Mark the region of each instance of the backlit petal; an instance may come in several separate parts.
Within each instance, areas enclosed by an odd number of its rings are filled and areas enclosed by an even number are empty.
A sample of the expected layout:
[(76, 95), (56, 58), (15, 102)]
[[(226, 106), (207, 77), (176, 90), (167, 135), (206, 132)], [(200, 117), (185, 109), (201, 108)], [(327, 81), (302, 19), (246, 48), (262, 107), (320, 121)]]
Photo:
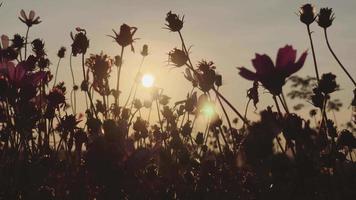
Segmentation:
[(274, 69), (274, 65), (270, 57), (264, 54), (265, 55), (262, 55), (256, 54), (256, 56), (252, 61), (253, 65), (256, 70), (256, 74), (258, 74), (262, 75), (271, 73)]

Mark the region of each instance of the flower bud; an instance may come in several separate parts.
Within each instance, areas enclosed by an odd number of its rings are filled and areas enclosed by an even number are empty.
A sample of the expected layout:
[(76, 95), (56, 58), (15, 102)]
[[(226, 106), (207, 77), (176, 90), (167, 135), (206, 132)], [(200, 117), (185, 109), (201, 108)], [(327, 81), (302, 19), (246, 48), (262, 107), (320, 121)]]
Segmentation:
[(302, 22), (307, 25), (309, 25), (314, 22), (314, 21), (316, 17), (314, 10), (314, 7), (310, 4), (306, 4), (302, 6), (299, 12), (301, 22)]
[(65, 47), (61, 47), (58, 52), (57, 55), (59, 58), (64, 58), (66, 50), (66, 48)]
[(143, 56), (147, 56), (148, 54), (148, 45), (146, 44), (144, 45), (143, 46), (143, 50), (142, 48), (141, 55)]

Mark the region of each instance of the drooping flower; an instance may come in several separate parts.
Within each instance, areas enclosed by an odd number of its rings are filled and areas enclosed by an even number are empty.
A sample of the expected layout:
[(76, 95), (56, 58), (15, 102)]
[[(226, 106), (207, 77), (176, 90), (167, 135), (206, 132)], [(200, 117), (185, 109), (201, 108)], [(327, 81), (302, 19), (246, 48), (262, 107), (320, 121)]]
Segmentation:
[(113, 36), (109, 35), (109, 37), (112, 37), (121, 47), (125, 47), (129, 45), (131, 45), (131, 49), (133, 53), (134, 51), (133, 43), (136, 39), (133, 38), (134, 35), (137, 30), (137, 28), (135, 27), (131, 27), (126, 24), (122, 24), (120, 28), (120, 32), (118, 34), (113, 28), (112, 32), (113, 31), (115, 35)]
[(317, 17), (315, 13), (314, 8), (311, 4), (306, 4), (301, 7), (299, 13), (301, 23), (302, 22), (308, 26), (315, 21), (316, 17)]
[(332, 11), (332, 8), (321, 8), (319, 14), (318, 13), (318, 18), (317, 22), (319, 26), (325, 29), (331, 26), (334, 19), (335, 19), (334, 14)]
[(270, 57), (264, 54), (265, 55), (256, 54), (256, 57), (252, 61), (253, 65), (257, 72), (253, 72), (243, 67), (237, 68), (240, 70), (239, 73), (242, 77), (248, 80), (254, 81), (258, 81), (268, 90), (274, 95), (278, 95), (282, 92), (282, 87), (285, 83), (285, 79), (302, 68), (303, 65), (307, 56), (306, 50), (300, 57), (296, 62), (296, 51), (291, 45), (287, 45), (284, 47), (279, 49), (276, 60), (276, 64), (274, 65)]
[(72, 52), (73, 56), (77, 56), (79, 54), (85, 54), (89, 46), (89, 40), (86, 35), (86, 30), (79, 27), (76, 28), (77, 33), (73, 37), (73, 33), (71, 31), (70, 35), (73, 41), (72, 45)]
[(21, 17), (18, 18), (29, 27), (30, 27), (37, 24), (41, 23), (40, 18), (39, 16), (35, 17), (35, 11), (31, 10), (28, 16), (26, 14), (24, 10), (21, 10), (20, 13)]
[(181, 30), (183, 26), (184, 22), (184, 16), (180, 19), (179, 15), (175, 14), (170, 11), (167, 14), (166, 18), (167, 24), (165, 24), (168, 28), (170, 30), (173, 32), (177, 32)]

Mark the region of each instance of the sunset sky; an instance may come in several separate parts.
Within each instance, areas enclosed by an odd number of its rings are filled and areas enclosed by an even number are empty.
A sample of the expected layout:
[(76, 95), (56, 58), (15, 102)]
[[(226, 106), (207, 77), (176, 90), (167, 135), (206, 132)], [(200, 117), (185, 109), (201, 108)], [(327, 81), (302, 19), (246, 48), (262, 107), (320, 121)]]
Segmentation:
[[(238, 109), (243, 110), (246, 103), (246, 90), (251, 87), (252, 83), (241, 78), (238, 74), (236, 67), (243, 66), (252, 69), (251, 60), (256, 53), (267, 53), (274, 61), (278, 48), (288, 44), (293, 45), (298, 51), (298, 58), (302, 51), (310, 48), (306, 28), (300, 21), (296, 14), (300, 6), (305, 3), (313, 3), (317, 8), (330, 6), (334, 9), (336, 18), (329, 32), (330, 41), (339, 57), (354, 78), (356, 74), (356, 29), (355, 25), (356, 13), (356, 0), (289, 1), (283, 0), (249, 0), (200, 1), (182, 0), (177, 1), (159, 0), (135, 0), (127, 1), (113, 0), (97, 1), (93, 0), (59, 1), (37, 0), (5, 0), (0, 10), (0, 18), (1, 34), (8, 34), (11, 38), (14, 33), (25, 34), (26, 28), (17, 18), (21, 9), (26, 11), (35, 10), (43, 22), (39, 25), (33, 27), (30, 32), (30, 38), (39, 37), (46, 41), (46, 48), (50, 59), (54, 65), (57, 61), (56, 53), (60, 46), (64, 46), (70, 49), (71, 40), (69, 33), (79, 26), (86, 29), (90, 42), (89, 53), (100, 53), (101, 50), (112, 57), (120, 53), (120, 47), (105, 35), (112, 34), (111, 29), (119, 30), (120, 25), (124, 23), (139, 28), (135, 36), (140, 39), (135, 42), (135, 54), (126, 49), (124, 59), (121, 82), (125, 97), (140, 63), (141, 57), (139, 53), (143, 44), (148, 44), (150, 55), (146, 58), (143, 70), (155, 74), (157, 87), (163, 87), (166, 94), (170, 96), (175, 100), (181, 100), (191, 88), (190, 84), (184, 78), (182, 73), (185, 69), (173, 68), (167, 65), (168, 52), (175, 47), (180, 47), (178, 35), (163, 28), (165, 23), (166, 13), (171, 10), (176, 13), (185, 16), (185, 24), (182, 32), (188, 46), (192, 46), (191, 51), (191, 58), (195, 64), (202, 59), (214, 61), (217, 67), (217, 71), (223, 75), (223, 83), (222, 92)], [(338, 114), (338, 121), (349, 119), (352, 112), (348, 106), (352, 98), (352, 83), (341, 70), (327, 48), (321, 29), (314, 23), (311, 27), (315, 43), (317, 59), (321, 73), (330, 71), (338, 75), (337, 80), (340, 85), (341, 91), (335, 92), (334, 97), (340, 98), (345, 105), (343, 109), (349, 109)], [(71, 84), (71, 79), (69, 71), (69, 55), (59, 69), (58, 79)], [(315, 76), (312, 60), (311, 50), (303, 69), (296, 74)], [(262, 109), (267, 104), (272, 103), (270, 93), (261, 93), (261, 99), (266, 103), (257, 106)], [(75, 70), (79, 84), (81, 77), (81, 69), (79, 65), (79, 58), (75, 58)], [(113, 87), (116, 82), (116, 70), (112, 76)]]

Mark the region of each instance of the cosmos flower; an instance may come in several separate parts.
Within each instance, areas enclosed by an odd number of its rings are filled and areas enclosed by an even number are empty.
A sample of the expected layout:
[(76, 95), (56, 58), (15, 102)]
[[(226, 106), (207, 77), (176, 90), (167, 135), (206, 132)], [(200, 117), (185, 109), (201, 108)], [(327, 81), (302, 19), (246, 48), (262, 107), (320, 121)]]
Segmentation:
[(35, 11), (31, 10), (28, 16), (26, 14), (24, 10), (21, 10), (20, 12), (20, 16), (22, 16), (18, 18), (29, 27), (30, 27), (37, 24), (41, 23), (40, 18), (39, 16), (35, 17)]
[(333, 21), (335, 17), (334, 18), (334, 13), (332, 12), (332, 8), (321, 8), (319, 14), (318, 13), (318, 18), (317, 22), (319, 26), (326, 29), (327, 28), (331, 26)]
[(111, 30), (114, 32), (114, 36), (109, 35), (109, 37), (113, 38), (121, 47), (125, 47), (129, 45), (131, 45), (131, 49), (133, 53), (134, 51), (133, 43), (136, 39), (133, 38), (134, 35), (137, 30), (137, 28), (135, 27), (131, 27), (126, 24), (122, 24), (120, 28), (120, 32), (118, 34), (115, 30)]
[(42, 80), (46, 77), (46, 72), (42, 71), (37, 72), (33, 73), (29, 73), (23, 63), (20, 63), (16, 65), (12, 62), (9, 62), (5, 63), (1, 63), (0, 66), (1, 71), (6, 73), (9, 83), (18, 88), (25, 86), (29, 84), (34, 85), (32, 86), (37, 86), (40, 82)]
[(239, 73), (242, 77), (248, 80), (254, 81), (258, 81), (268, 90), (274, 95), (278, 95), (282, 92), (282, 87), (285, 83), (285, 79), (303, 67), (308, 52), (304, 52), (296, 62), (296, 51), (291, 45), (287, 45), (284, 47), (279, 49), (275, 66), (274, 64), (269, 56), (265, 55), (256, 54), (256, 57), (252, 61), (253, 65), (257, 72), (253, 72), (243, 67), (237, 68), (240, 70)]

